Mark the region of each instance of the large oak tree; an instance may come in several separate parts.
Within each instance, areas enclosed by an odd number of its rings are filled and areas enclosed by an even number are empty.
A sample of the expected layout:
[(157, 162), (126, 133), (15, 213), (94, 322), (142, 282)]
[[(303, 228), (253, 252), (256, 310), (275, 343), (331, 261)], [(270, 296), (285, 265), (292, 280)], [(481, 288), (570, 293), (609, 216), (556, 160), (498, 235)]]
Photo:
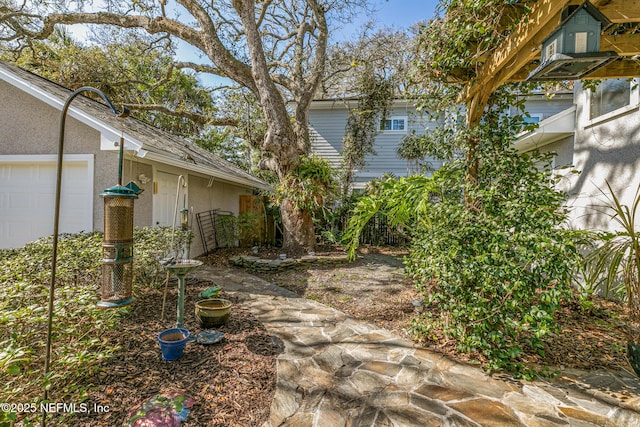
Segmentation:
[[(105, 1), (102, 9), (84, 9), (84, 1), (34, 1), (17, 4), (11, 0), (0, 0), (0, 39), (17, 47), (34, 39), (46, 39), (53, 33), (56, 25), (95, 24), (142, 30), (150, 34), (178, 39), (200, 51), (207, 60), (202, 63), (180, 62), (174, 66), (230, 78), (257, 98), (267, 123), (267, 130), (260, 146), (261, 156), (260, 167), (272, 171), (283, 182), (293, 172), (303, 156), (309, 154), (308, 113), (310, 105), (321, 83), (325, 69), (330, 23), (334, 20), (344, 19), (367, 3), (362, 0), (178, 0), (174, 3), (165, 0)], [(311, 213), (286, 197), (281, 203), (285, 248), (313, 248), (315, 241)]]

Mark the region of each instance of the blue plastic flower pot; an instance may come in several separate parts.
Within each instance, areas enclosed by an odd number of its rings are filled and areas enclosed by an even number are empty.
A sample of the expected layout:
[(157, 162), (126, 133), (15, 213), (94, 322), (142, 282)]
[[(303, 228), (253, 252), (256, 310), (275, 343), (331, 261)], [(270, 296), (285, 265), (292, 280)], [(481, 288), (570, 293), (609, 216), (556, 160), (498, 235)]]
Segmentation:
[(190, 334), (188, 330), (181, 328), (172, 328), (161, 332), (158, 336), (158, 340), (162, 353), (162, 359), (166, 361), (171, 361), (179, 359), (183, 354), (188, 339)]

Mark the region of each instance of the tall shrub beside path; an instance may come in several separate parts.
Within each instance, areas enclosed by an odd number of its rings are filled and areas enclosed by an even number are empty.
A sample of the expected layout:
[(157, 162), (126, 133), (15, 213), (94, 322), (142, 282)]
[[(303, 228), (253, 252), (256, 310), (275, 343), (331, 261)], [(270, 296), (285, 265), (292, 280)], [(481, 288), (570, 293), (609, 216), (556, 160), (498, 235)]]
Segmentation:
[[(567, 231), (563, 227), (567, 214), (562, 206), (563, 196), (550, 185), (548, 171), (540, 170), (535, 158), (508, 150), (500, 155), (484, 157), (483, 184), (471, 190), (478, 209), (465, 209), (464, 201), (457, 194), (452, 197), (445, 192), (440, 193), (440, 202), (433, 204), (428, 222), (422, 222), (414, 238), (408, 263), (408, 271), (414, 278), (427, 303), (438, 308), (413, 321), (413, 329), (419, 335), (430, 336), (437, 328), (447, 337), (455, 339), (459, 350), (463, 352), (480, 352), (487, 358), (489, 370), (506, 368), (520, 374), (527, 374), (519, 360), (524, 345), (542, 352), (541, 338), (555, 329), (554, 315), (563, 298), (571, 295), (570, 280), (576, 258), (576, 250)], [(461, 167), (458, 174), (449, 174), (449, 180), (457, 176), (458, 187), (462, 186), (463, 175)]]
[(412, 237), (409, 256), (405, 260), (407, 271), (424, 297), (429, 309), (413, 321), (412, 329), (418, 339), (431, 340), (440, 335), (455, 341), (460, 352), (482, 354), (488, 370), (507, 369), (519, 375), (533, 375), (519, 360), (525, 345), (542, 353), (542, 338), (555, 329), (554, 315), (563, 298), (572, 296), (570, 281), (578, 255), (570, 233), (565, 229), (566, 211), (563, 205), (564, 195), (554, 189), (549, 168), (541, 166), (549, 163), (550, 156), (522, 155), (510, 149), (498, 150), (485, 146), (480, 184), (465, 193), (475, 202), (471, 209), (463, 198), (465, 163), (460, 160), (450, 162), (429, 178), (419, 176), (387, 180), (378, 184), (373, 192), (361, 199), (354, 208), (346, 234), (347, 248), (353, 256), (358, 245), (360, 231), (375, 212), (385, 213), (393, 225), (402, 225)]

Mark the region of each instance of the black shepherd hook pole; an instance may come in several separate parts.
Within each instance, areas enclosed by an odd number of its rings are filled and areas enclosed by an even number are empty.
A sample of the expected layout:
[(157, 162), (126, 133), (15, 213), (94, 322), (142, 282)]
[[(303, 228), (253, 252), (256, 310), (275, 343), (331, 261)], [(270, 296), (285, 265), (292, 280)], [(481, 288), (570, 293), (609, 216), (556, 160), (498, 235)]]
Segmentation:
[[(45, 358), (44, 376), (46, 381), (48, 376), (51, 354), (52, 332), (52, 328), (54, 305), (54, 297), (56, 273), (57, 252), (60, 214), (61, 185), (62, 179), (62, 169), (64, 142), (66, 118), (68, 110), (72, 101), (81, 93), (87, 91), (93, 92), (99, 95), (108, 105), (115, 115), (122, 118), (127, 117), (129, 113), (128, 109), (124, 108), (122, 112), (117, 110), (113, 104), (102, 91), (92, 87), (81, 87), (73, 92), (66, 101), (62, 110), (59, 131), (59, 144), (58, 148), (55, 202), (54, 215), (53, 246), (51, 266), (51, 275), (49, 293), (47, 331), (47, 338)], [(44, 402), (48, 401), (48, 387), (45, 386), (44, 393)], [(43, 412), (43, 416), (42, 425), (45, 425), (46, 412)]]

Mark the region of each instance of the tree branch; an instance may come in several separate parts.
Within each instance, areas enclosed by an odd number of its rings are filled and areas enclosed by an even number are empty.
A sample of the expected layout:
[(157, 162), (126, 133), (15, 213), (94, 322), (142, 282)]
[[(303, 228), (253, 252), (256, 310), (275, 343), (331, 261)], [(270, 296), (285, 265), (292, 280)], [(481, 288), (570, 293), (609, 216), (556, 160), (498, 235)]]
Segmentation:
[(328, 29), (324, 7), (319, 4), (317, 0), (308, 0), (308, 3), (311, 8), (316, 24), (316, 29), (318, 30), (317, 43), (315, 50), (315, 54), (311, 68), (311, 72), (307, 78), (307, 82), (303, 87), (298, 97), (295, 114), (296, 118), (295, 123), (295, 131), (298, 136), (298, 148), (303, 152), (308, 152), (310, 148), (309, 132), (308, 127), (309, 106), (315, 95), (321, 83), (325, 68), (327, 55)]
[(266, 0), (265, 2), (264, 0), (263, 6), (258, 19), (257, 22), (257, 26), (260, 27), (262, 26), (262, 23), (265, 17), (267, 9), (271, 4), (272, 2), (272, 0)]
[(178, 62), (174, 62), (173, 65), (175, 68), (184, 69), (186, 68), (194, 70), (194, 71), (216, 75), (223, 77), (228, 77), (224, 71), (217, 67), (204, 64), (197, 64), (192, 62), (184, 61), (180, 61)]
[(235, 127), (239, 125), (239, 121), (234, 118), (213, 118), (207, 115), (184, 111), (178, 111), (170, 109), (165, 106), (156, 104), (122, 104), (126, 107), (132, 110), (149, 111), (156, 111), (175, 117), (188, 119), (201, 124), (207, 124), (215, 126), (231, 126)]
[(204, 8), (195, 0), (178, 0), (176, 1), (188, 10), (196, 19), (201, 28), (202, 33), (206, 35), (203, 45), (203, 47), (199, 47), (226, 75), (249, 89), (256, 94), (258, 93), (258, 88), (253, 78), (251, 67), (237, 59), (224, 45), (219, 37), (217, 29), (210, 16)]
[[(215, 26), (204, 9), (195, 0), (179, 0), (178, 2), (182, 5), (195, 17), (201, 29), (199, 31), (176, 21), (162, 16), (153, 18), (140, 15), (123, 15), (105, 12), (89, 13), (80, 12), (65, 14), (56, 13), (43, 17), (37, 15), (10, 11), (3, 13), (0, 9), (0, 21), (12, 29), (13, 34), (3, 35), (0, 39), (8, 41), (26, 37), (34, 39), (47, 39), (53, 32), (56, 24), (66, 25), (81, 24), (102, 24), (111, 25), (123, 28), (140, 28), (151, 34), (166, 33), (183, 40), (205, 53), (227, 77), (231, 78), (257, 94), (257, 88), (251, 74), (251, 67), (238, 59), (227, 49), (219, 38)], [(40, 28), (36, 24), (37, 20), (41, 23)]]

